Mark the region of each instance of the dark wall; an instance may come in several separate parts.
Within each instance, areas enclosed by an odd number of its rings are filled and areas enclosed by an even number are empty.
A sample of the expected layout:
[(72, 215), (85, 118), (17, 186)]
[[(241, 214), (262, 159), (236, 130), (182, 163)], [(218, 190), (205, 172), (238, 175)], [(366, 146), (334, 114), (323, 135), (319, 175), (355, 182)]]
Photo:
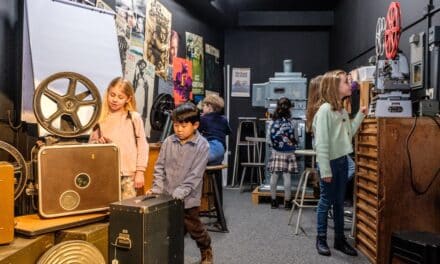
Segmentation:
[(0, 140), (6, 141), (12, 143), (16, 140), (16, 134), (7, 121), (11, 121), (14, 126), (17, 122), (17, 117), (19, 116), (21, 89), (21, 35), (22, 33), (21, 28), (22, 22), (21, 17), (22, 5), (22, 1), (12, 0), (0, 1)]
[[(293, 63), (293, 71), (304, 73), (309, 78), (327, 71), (329, 66), (329, 41), (330, 33), (327, 29), (318, 30), (280, 29), (276, 30), (272, 29), (254, 29), (232, 30), (225, 32), (225, 65), (231, 65), (231, 71), (233, 67), (251, 67), (251, 84), (258, 83), (267, 82), (269, 78), (274, 76), (274, 72), (283, 72), (283, 59), (292, 59)], [(230, 138), (230, 149), (232, 153), (235, 146), (235, 141), (238, 122), (238, 117), (264, 117), (265, 109), (261, 108), (252, 107), (251, 102), (251, 98), (232, 97), (230, 103), (230, 122), (232, 130), (234, 134)], [(229, 160), (232, 169), (233, 152)]]
[[(331, 52), (330, 59), (332, 68), (341, 68), (345, 70), (350, 70), (368, 64), (368, 57), (375, 55), (375, 32), (377, 17), (386, 15), (391, 0), (371, 0), (367, 1), (359, 0), (340, 0), (335, 10), (335, 21), (331, 36)], [(426, 11), (428, 4), (432, 2), (435, 13), (437, 8), (440, 8), (440, 1), (436, 0), (399, 0), (401, 6), (403, 30), (400, 40), (400, 48), (409, 59), (410, 52), (409, 37), (413, 34), (424, 31), (427, 35), (430, 19), (433, 25), (440, 25), (440, 13), (428, 15)], [(414, 97), (418, 98), (426, 92), (422, 89), (414, 92)]]

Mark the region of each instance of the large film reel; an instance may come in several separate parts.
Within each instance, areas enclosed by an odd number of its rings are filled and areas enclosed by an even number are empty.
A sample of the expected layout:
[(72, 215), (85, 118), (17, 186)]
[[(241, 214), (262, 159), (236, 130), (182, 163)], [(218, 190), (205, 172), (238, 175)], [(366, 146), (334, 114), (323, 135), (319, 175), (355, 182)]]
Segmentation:
[(14, 199), (16, 200), (22, 193), (25, 189), (29, 173), (28, 168), (26, 165), (24, 157), (21, 154), (16, 148), (9, 144), (3, 141), (0, 141), (0, 150), (6, 151), (13, 160), (6, 160), (12, 163), (14, 167), (15, 184), (14, 185)]
[(92, 244), (88, 242), (79, 240), (73, 240), (69, 241), (63, 242), (54, 246), (44, 253), (42, 257), (38, 260), (37, 264), (105, 264), (105, 259), (97, 248)]
[[(43, 128), (54, 135), (67, 138), (72, 138), (84, 133), (94, 126), (99, 117), (101, 109), (101, 99), (97, 88), (92, 81), (80, 74), (72, 72), (60, 72), (50, 76), (42, 81), (36, 89), (33, 102), (34, 112), (38, 122)], [(43, 98), (49, 99), (52, 103), (56, 105), (56, 110), (47, 116), (43, 108), (48, 106), (44, 105)], [(87, 120), (82, 122), (79, 113), (85, 108), (89, 108)], [(54, 89), (55, 83), (58, 82), (58, 86), (63, 86), (67, 80), (67, 90), (63, 93)], [(58, 127), (55, 123), (59, 123)]]
[(153, 129), (157, 130), (161, 130), (164, 128), (168, 118), (175, 106), (174, 101), (171, 95), (169, 94), (162, 93), (157, 96), (153, 103), (150, 114), (150, 123)]

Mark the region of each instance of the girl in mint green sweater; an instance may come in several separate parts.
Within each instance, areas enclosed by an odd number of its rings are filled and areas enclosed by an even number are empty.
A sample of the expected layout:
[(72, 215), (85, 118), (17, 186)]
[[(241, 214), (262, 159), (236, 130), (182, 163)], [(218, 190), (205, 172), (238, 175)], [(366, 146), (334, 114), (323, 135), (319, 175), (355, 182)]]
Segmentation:
[(315, 139), (315, 146), (320, 173), (320, 198), (317, 210), (317, 236), (316, 247), (319, 254), (328, 256), (331, 254), (327, 243), (327, 218), (329, 209), (333, 206), (335, 229), (335, 239), (334, 248), (346, 254), (356, 256), (358, 252), (347, 243), (344, 234), (344, 209), (343, 205), (345, 194), (345, 190), (348, 179), (348, 166), (347, 155), (353, 152), (352, 145), (352, 139), (363, 120), (367, 111), (365, 107), (361, 107), (361, 111), (357, 114), (353, 121), (350, 121), (348, 114), (343, 107), (342, 98), (351, 95), (351, 88), (348, 83), (347, 74), (342, 70), (328, 72), (324, 75), (320, 85), (320, 90), (319, 109), (314, 117), (312, 126)]

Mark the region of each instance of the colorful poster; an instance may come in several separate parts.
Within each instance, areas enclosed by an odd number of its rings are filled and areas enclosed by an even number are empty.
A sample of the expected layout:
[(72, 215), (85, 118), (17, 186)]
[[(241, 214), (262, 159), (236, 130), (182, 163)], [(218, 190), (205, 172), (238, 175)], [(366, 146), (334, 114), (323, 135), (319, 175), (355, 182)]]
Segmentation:
[(173, 82), (174, 84), (173, 95), (176, 107), (181, 104), (188, 101), (193, 99), (193, 93), (192, 88), (193, 90), (192, 73), (192, 62), (188, 60), (181, 58), (175, 57), (173, 63), (174, 61), (173, 68)]
[(250, 68), (233, 68), (232, 71), (232, 81), (231, 92), (231, 96), (236, 97), (250, 97)]
[(214, 47), (208, 44), (205, 44), (205, 81), (206, 87), (205, 85), (205, 90), (215, 90), (220, 91), (222, 87), (222, 72), (221, 67), (219, 61), (220, 55), (220, 51)]
[(192, 62), (193, 72), (193, 93), (199, 95), (204, 95), (204, 58), (203, 41), (202, 37), (192, 33), (186, 31), (186, 58)]
[(162, 78), (166, 79), (166, 72), (169, 59), (169, 50), (171, 27), (171, 21), (172, 17), (171, 12), (156, 0), (147, 1), (146, 17), (147, 17), (146, 27), (145, 50), (144, 52), (148, 61), (155, 65), (156, 69), (156, 74)]

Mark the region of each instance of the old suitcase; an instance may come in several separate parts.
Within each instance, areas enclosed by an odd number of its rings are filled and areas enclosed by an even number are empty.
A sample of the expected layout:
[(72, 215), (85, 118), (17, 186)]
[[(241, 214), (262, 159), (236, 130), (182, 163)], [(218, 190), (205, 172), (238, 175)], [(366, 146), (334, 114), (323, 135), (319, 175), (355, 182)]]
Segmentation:
[(75, 228), (60, 231), (55, 234), (55, 243), (57, 244), (65, 241), (76, 240), (81, 240), (89, 242), (95, 246), (99, 250), (103, 256), (106, 262), (108, 258), (108, 229), (109, 223), (96, 223), (93, 224)]
[(14, 169), (11, 163), (4, 162), (0, 162), (0, 226), (0, 244), (7, 244), (13, 241), (14, 235)]
[(12, 243), (7, 246), (0, 247), (0, 264), (27, 264), (36, 263), (39, 258), (50, 248), (54, 245), (54, 234), (47, 234), (32, 239), (28, 239), (16, 237)]
[(120, 185), (119, 152), (117, 147), (112, 144), (84, 144), (82, 145), (65, 145), (47, 146), (40, 149), (38, 154), (39, 210), (40, 215), (47, 218), (78, 214), (107, 210), (110, 203), (115, 202), (120, 200)]
[(142, 196), (117, 202), (110, 205), (109, 247), (109, 262), (117, 260), (119, 264), (144, 263), (166, 263), (170, 264), (179, 263), (183, 263), (184, 244), (183, 239), (184, 234), (183, 217), (184, 210), (182, 201), (172, 199), (171, 197), (164, 195), (156, 196)]

